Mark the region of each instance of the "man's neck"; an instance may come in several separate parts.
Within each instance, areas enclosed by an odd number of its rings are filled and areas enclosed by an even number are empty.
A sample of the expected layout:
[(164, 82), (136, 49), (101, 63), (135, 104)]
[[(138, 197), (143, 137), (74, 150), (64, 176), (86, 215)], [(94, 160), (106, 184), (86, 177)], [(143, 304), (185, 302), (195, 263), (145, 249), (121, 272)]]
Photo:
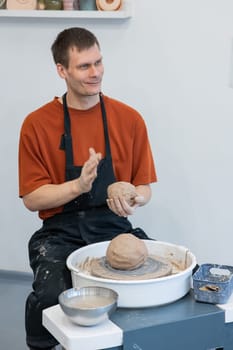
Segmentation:
[[(66, 98), (68, 107), (81, 110), (85, 110), (89, 109), (94, 106), (99, 102), (99, 95), (87, 96), (80, 96), (78, 97), (71, 94), (67, 93)], [(59, 100), (59, 102), (63, 103), (62, 101), (62, 97), (60, 97)]]

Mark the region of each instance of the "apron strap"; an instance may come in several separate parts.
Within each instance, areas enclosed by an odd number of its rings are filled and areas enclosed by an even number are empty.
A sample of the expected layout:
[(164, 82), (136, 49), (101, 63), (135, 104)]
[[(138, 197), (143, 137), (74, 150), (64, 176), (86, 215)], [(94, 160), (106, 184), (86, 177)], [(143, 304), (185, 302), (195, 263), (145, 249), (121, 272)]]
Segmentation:
[(100, 100), (101, 111), (102, 113), (103, 123), (105, 139), (105, 145), (106, 155), (106, 159), (112, 160), (111, 154), (111, 150), (109, 138), (107, 122), (107, 118), (105, 106), (102, 93), (99, 94)]
[(66, 168), (68, 168), (73, 165), (73, 154), (72, 139), (71, 135), (70, 118), (68, 109), (67, 105), (66, 96), (67, 93), (65, 93), (62, 98), (63, 100), (64, 121), (64, 126), (65, 132), (63, 136), (63, 139), (66, 157)]

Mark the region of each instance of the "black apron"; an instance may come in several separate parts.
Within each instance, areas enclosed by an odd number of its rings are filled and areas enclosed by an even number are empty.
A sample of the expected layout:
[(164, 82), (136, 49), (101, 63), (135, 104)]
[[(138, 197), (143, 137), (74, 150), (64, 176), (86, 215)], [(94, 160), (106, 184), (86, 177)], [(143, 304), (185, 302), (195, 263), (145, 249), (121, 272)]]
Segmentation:
[[(30, 264), (34, 274), (33, 291), (28, 297), (26, 304), (26, 315), (25, 320), (26, 324), (27, 342), (29, 346), (39, 347), (43, 344), (45, 346), (55, 346), (57, 342), (42, 325), (42, 310), (58, 303), (58, 295), (64, 290), (72, 287), (71, 275), (66, 266), (66, 259), (73, 251), (89, 244), (109, 240), (121, 233), (131, 233), (140, 238), (145, 239), (149, 238), (142, 229), (138, 228), (133, 229), (131, 224), (127, 218), (117, 216), (108, 208), (106, 203), (107, 193), (107, 186), (115, 181), (114, 173), (112, 164), (110, 144), (109, 140), (105, 107), (102, 96), (100, 94), (100, 103), (102, 114), (105, 142), (106, 153), (105, 158), (100, 161), (97, 171), (97, 177), (93, 183), (91, 191), (80, 196), (65, 205), (63, 211), (48, 219), (44, 220), (42, 228), (35, 232), (32, 236), (29, 242), (29, 252)], [(69, 112), (67, 106), (66, 99), (66, 95), (63, 96), (64, 119), (64, 124), (65, 132), (63, 136), (61, 145), (64, 149), (66, 157), (66, 181), (74, 179), (80, 176), (82, 167), (73, 165), (73, 151)]]
[[(120, 217), (112, 212), (108, 207), (106, 203), (107, 195), (107, 187), (112, 183), (116, 181), (113, 169), (110, 144), (108, 132), (106, 111), (102, 95), (100, 93), (100, 108), (101, 108), (105, 142), (105, 157), (100, 162), (97, 169), (97, 176), (93, 183), (91, 191), (83, 194), (71, 201), (65, 205), (62, 213), (57, 215), (53, 218), (47, 220), (47, 222), (55, 221), (58, 222), (62, 221), (71, 214), (72, 217), (74, 214), (78, 225), (79, 232), (83, 240), (87, 244), (94, 243), (111, 239), (120, 233), (127, 232), (131, 232), (133, 229), (131, 224), (126, 217)], [(66, 181), (70, 181), (81, 176), (82, 166), (75, 166), (73, 162), (73, 151), (71, 129), (70, 118), (66, 100), (66, 93), (63, 97), (64, 121), (64, 128), (65, 132), (62, 138), (62, 145), (64, 149), (66, 157)]]

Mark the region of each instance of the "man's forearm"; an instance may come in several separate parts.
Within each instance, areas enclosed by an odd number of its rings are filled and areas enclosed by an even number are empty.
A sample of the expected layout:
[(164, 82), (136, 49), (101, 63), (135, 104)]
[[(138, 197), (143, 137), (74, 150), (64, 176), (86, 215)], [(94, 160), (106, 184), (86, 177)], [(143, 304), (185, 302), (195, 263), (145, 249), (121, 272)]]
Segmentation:
[(23, 199), (24, 204), (29, 210), (34, 211), (45, 210), (59, 207), (64, 205), (69, 202), (83, 193), (82, 188), (81, 190), (80, 182), (79, 178), (74, 180), (68, 181), (61, 184), (47, 184), (42, 186), (30, 193), (24, 196)]
[(150, 185), (138, 185), (140, 186), (136, 186), (136, 192), (137, 192), (139, 196), (143, 196), (144, 198), (144, 199), (141, 203), (140, 201), (140, 206), (142, 206), (146, 204), (150, 201), (152, 194), (152, 193)]

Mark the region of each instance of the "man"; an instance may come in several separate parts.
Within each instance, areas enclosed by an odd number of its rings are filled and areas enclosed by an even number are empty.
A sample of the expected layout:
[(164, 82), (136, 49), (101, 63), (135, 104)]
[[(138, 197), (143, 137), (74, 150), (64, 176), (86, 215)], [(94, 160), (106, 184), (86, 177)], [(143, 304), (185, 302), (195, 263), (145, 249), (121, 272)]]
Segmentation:
[[(62, 97), (58, 97), (27, 116), (21, 128), (19, 151), (19, 194), (27, 208), (32, 211), (38, 211), (40, 217), (43, 221), (42, 227), (33, 234), (29, 242), (29, 252), (30, 264), (34, 274), (33, 291), (28, 297), (26, 304), (26, 322), (27, 344), (30, 349), (51, 349), (58, 343), (42, 325), (42, 310), (57, 303), (59, 294), (64, 290), (72, 287), (70, 273), (66, 266), (67, 256), (76, 249), (92, 243), (109, 240), (121, 233), (132, 233), (140, 238), (149, 239), (141, 228), (133, 228), (127, 217), (133, 214), (136, 208), (145, 204), (150, 200), (151, 194), (150, 183), (156, 182), (156, 175), (145, 124), (139, 113), (132, 108), (101, 93), (101, 84), (104, 71), (99, 42), (92, 32), (82, 28), (70, 28), (59, 33), (52, 47), (52, 52), (59, 76), (66, 81), (67, 91)], [(137, 193), (134, 203), (131, 207), (123, 198), (107, 198), (107, 185), (117, 181), (126, 181), (135, 185)]]

